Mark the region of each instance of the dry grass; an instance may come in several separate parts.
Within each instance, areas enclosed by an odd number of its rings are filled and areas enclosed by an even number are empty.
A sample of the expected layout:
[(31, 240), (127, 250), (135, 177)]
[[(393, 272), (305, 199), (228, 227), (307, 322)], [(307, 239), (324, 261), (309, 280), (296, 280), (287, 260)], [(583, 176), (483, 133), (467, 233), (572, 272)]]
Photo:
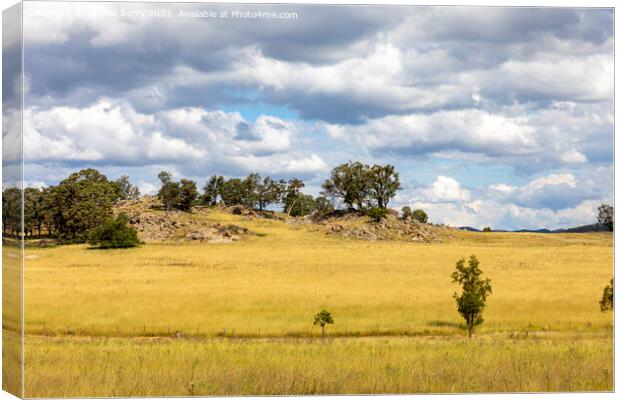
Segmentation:
[(533, 338), (514, 340), (502, 337), (467, 339), (455, 338), (408, 338), (334, 339), (323, 342), (319, 339), (235, 340), (226, 339), (182, 340), (30, 338), (26, 359), (32, 359), (26, 372), (28, 384), (27, 397), (111, 396), (264, 395), (275, 394), (402, 393), (560, 391), (609, 391), (612, 387), (612, 338), (577, 340), (569, 336), (551, 339)]
[[(150, 244), (136, 249), (97, 251), (80, 245), (27, 250), (25, 280), (26, 334), (60, 337), (28, 337), (26, 351), (28, 396), (181, 395), (188, 394), (189, 374), (194, 370), (194, 394), (357, 393), (546, 390), (611, 390), (612, 349), (612, 315), (599, 313), (597, 301), (613, 272), (611, 234), (565, 234), (559, 235), (449, 232), (453, 240), (428, 245), (399, 242), (369, 242), (329, 237), (311, 227), (295, 226), (276, 220), (249, 219), (215, 212), (207, 217), (214, 222), (240, 224), (259, 234), (231, 244)], [(492, 278), (493, 290), (478, 339), (470, 342), (465, 339), (452, 295), (457, 288), (450, 283), (450, 275), (458, 258), (476, 255), (486, 276)], [(312, 324), (312, 314), (324, 307), (333, 313), (336, 324), (328, 327), (328, 334), (342, 337), (326, 344), (312, 338), (321, 334)], [(148, 342), (138, 336), (175, 336), (178, 332), (182, 340)], [(515, 360), (522, 360), (527, 379), (514, 375)], [(53, 372), (53, 364), (69, 365), (64, 377)], [(461, 377), (459, 370), (470, 365), (478, 366)], [(429, 334), (444, 338), (428, 339)], [(90, 372), (83, 374), (86, 363)]]
[(2, 342), (2, 361), (3, 365), (2, 376), (2, 389), (17, 396), (21, 395), (22, 386), (21, 359), (22, 361), (21, 330), (21, 251), (19, 247), (8, 245), (3, 245), (2, 254), (2, 318), (3, 323)]

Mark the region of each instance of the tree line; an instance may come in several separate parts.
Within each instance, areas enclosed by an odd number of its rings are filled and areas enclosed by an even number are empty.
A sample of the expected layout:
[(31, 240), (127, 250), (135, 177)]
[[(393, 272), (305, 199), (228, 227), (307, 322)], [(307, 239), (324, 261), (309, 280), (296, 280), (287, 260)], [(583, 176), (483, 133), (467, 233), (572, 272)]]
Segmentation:
[(305, 185), (302, 180), (295, 178), (287, 180), (273, 178), (269, 176), (262, 177), (257, 173), (252, 173), (244, 178), (233, 178), (227, 179), (220, 175), (212, 175), (204, 186), (202, 196), (199, 195), (196, 182), (184, 178), (177, 182), (172, 179), (172, 174), (164, 171), (159, 174), (161, 185), (158, 196), (168, 211), (173, 209), (188, 210), (197, 200), (200, 204), (211, 206), (221, 204), (227, 206), (243, 206), (254, 209), (263, 210), (275, 205), (280, 205), (285, 213), (292, 216), (303, 216), (317, 213), (324, 214), (331, 212), (335, 201), (343, 204), (347, 210), (364, 212), (373, 208), (386, 209), (389, 202), (401, 187), (398, 173), (392, 165), (368, 165), (357, 162), (350, 162), (338, 166), (332, 170), (330, 177), (323, 184), (320, 196), (315, 197), (301, 192)]
[[(198, 190), (198, 185), (195, 181), (183, 178), (177, 181), (170, 172), (162, 171), (158, 175), (161, 184), (157, 196), (165, 210), (169, 213), (173, 210), (188, 211), (195, 205), (214, 206), (220, 204), (226, 206), (241, 206), (258, 210), (280, 207), (282, 211), (291, 216), (327, 216), (335, 210), (334, 204), (340, 204), (348, 211), (369, 213), (386, 209), (390, 201), (401, 187), (398, 173), (392, 165), (368, 165), (357, 162), (348, 162), (333, 169), (328, 179), (323, 183), (320, 195), (315, 197), (302, 192), (306, 184), (301, 179), (295, 178), (284, 180), (252, 173), (244, 178), (226, 178), (220, 175), (212, 175), (204, 185), (202, 195)], [(90, 231), (111, 220), (113, 205), (122, 200), (138, 199), (141, 193), (125, 174), (116, 180), (111, 180), (96, 169), (88, 168), (71, 174), (57, 185), (43, 188), (26, 188), (23, 193), (24, 203), (24, 234), (26, 238), (36, 237), (52, 237), (64, 242), (84, 242), (88, 240)], [(18, 237), (21, 227), (21, 191), (17, 187), (3, 190), (3, 234)], [(421, 210), (404, 209), (404, 218), (414, 218), (426, 223), (426, 215), (419, 214)]]
[[(112, 216), (112, 208), (119, 200), (136, 199), (140, 196), (139, 189), (131, 184), (128, 176), (122, 176), (116, 180), (110, 180), (98, 171), (94, 169), (84, 169), (70, 175), (57, 185), (43, 188), (25, 188), (23, 192), (24, 210), (24, 234), (26, 238), (37, 236), (53, 237), (65, 242), (83, 242), (87, 240), (90, 230), (102, 224)], [(3, 215), (2, 222), (4, 235), (19, 236), (21, 224), (21, 190), (17, 188), (3, 189)]]

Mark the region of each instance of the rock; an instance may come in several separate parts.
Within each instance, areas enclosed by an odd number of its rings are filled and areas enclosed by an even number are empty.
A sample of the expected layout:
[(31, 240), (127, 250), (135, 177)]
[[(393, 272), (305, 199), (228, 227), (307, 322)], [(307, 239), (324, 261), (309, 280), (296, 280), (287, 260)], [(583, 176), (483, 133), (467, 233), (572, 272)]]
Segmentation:
[[(211, 223), (198, 215), (210, 212), (208, 208), (198, 208), (194, 210), (195, 217), (186, 218), (186, 213), (174, 211), (166, 213), (159, 201), (154, 196), (143, 196), (139, 200), (120, 202), (114, 209), (114, 214), (124, 213), (128, 215), (130, 224), (137, 230), (141, 240), (148, 241), (159, 241), (174, 240), (178, 242), (179, 234), (182, 233), (182, 241), (186, 240), (212, 242), (231, 242), (235, 240), (240, 240), (242, 236), (249, 233), (247, 228), (231, 224), (226, 226), (216, 223)], [(243, 213), (248, 211), (240, 209)]]

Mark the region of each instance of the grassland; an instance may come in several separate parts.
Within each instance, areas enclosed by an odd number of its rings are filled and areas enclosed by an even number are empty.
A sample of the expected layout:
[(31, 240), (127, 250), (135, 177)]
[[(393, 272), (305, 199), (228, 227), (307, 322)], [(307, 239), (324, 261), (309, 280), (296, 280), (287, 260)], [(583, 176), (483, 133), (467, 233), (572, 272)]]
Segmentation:
[[(396, 241), (370, 242), (327, 236), (311, 227), (264, 219), (249, 219), (222, 213), (209, 213), (209, 221), (244, 225), (257, 235), (228, 244), (151, 243), (136, 249), (98, 251), (79, 245), (27, 250), (25, 273), (26, 343), (26, 396), (100, 396), (222, 394), (385, 393), (503, 391), (613, 390), (612, 315), (599, 313), (597, 301), (614, 270), (611, 234), (527, 234), (450, 232), (451, 239), (438, 244), (416, 244)], [(456, 260), (474, 253), (494, 285), (483, 323), (472, 340), (467, 339), (451, 296), (457, 288), (449, 282)], [(328, 327), (329, 340), (320, 340), (320, 330), (312, 326), (312, 314), (324, 307), (333, 313), (336, 324)], [(7, 320), (5, 329), (16, 328)]]
[(3, 327), (12, 327), (11, 331), (3, 328), (2, 337), (2, 361), (3, 365), (2, 376), (2, 389), (17, 396), (21, 396), (22, 388), (22, 354), (21, 331), (21, 321), (22, 313), (21, 306), (22, 266), (21, 249), (17, 242), (4, 240), (2, 250), (2, 309)]

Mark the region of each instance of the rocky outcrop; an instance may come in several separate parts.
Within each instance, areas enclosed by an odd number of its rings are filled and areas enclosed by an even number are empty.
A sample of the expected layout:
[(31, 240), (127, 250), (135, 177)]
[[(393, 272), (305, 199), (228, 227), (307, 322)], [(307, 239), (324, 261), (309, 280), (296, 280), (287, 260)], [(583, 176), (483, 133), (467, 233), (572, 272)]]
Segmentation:
[(223, 243), (236, 241), (240, 240), (242, 235), (248, 234), (247, 228), (242, 227), (232, 224), (224, 226), (216, 224), (214, 226), (196, 229), (186, 234), (186, 238), (192, 240), (205, 241), (211, 243)]
[(115, 207), (114, 214), (124, 213), (128, 216), (130, 224), (136, 229), (141, 240), (148, 241), (184, 240), (189, 241), (199, 241), (211, 243), (227, 243), (240, 240), (245, 235), (249, 234), (247, 228), (231, 224), (225, 225), (209, 222), (206, 217), (209, 212), (207, 208), (197, 207), (191, 213), (176, 211), (166, 212), (161, 206), (160, 202), (154, 196), (143, 196), (138, 200), (121, 202)]
[(357, 214), (353, 214), (337, 218), (333, 218), (323, 222), (325, 232), (329, 235), (336, 235), (344, 237), (370, 241), (383, 240), (401, 240), (415, 242), (431, 243), (441, 241), (438, 232), (441, 228), (429, 224), (425, 224), (410, 220), (402, 220), (391, 212), (386, 218), (379, 222), (371, 222), (367, 217)]

